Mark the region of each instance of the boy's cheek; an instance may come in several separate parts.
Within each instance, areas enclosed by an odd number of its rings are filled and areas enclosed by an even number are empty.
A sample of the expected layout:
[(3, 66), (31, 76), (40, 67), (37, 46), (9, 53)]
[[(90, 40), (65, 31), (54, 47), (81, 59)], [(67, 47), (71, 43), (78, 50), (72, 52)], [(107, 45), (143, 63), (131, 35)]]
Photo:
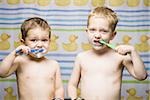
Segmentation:
[(93, 44), (93, 39), (92, 38), (88, 38), (89, 43), (92, 44)]
[(25, 41), (24, 44), (27, 46), (31, 46), (35, 44), (29, 41)]
[(111, 35), (103, 35), (100, 37), (104, 40), (108, 40), (107, 41), (111, 40), (112, 36), (111, 38)]
[(48, 51), (50, 47), (50, 44), (49, 44), (45, 46), (43, 47)]
[(34, 48), (35, 46), (35, 44), (29, 43), (25, 45), (29, 46), (27, 47)]
[(47, 46), (46, 48), (45, 46), (46, 51), (48, 51), (50, 47), (51, 46)]

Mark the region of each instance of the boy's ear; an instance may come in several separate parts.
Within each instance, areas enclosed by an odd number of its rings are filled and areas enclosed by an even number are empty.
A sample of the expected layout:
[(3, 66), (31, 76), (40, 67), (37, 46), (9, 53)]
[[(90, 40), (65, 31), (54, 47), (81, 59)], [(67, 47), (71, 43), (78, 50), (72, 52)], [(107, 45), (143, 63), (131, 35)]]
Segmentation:
[(86, 27), (85, 31), (88, 32), (88, 29)]
[(24, 45), (25, 41), (22, 39), (20, 39), (20, 43), (21, 41)]
[(113, 40), (117, 33), (115, 30), (112, 34), (111, 40)]

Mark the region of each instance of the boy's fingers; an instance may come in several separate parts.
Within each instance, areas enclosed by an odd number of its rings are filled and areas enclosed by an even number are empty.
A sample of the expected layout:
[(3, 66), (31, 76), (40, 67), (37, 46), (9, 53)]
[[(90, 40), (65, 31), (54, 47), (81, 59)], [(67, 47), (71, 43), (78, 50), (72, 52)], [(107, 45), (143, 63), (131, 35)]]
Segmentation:
[(19, 55), (25, 54), (29, 54), (30, 48), (26, 46), (21, 46), (16, 49), (16, 54)]

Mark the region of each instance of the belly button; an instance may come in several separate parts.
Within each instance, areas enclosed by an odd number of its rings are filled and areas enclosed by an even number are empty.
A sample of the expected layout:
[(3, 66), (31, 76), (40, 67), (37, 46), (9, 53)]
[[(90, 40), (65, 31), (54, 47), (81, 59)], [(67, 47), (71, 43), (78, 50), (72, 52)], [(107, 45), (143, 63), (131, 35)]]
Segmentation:
[(29, 79), (31, 77), (27, 76), (26, 79)]
[(52, 77), (50, 77), (50, 80), (53, 81), (55, 79)]

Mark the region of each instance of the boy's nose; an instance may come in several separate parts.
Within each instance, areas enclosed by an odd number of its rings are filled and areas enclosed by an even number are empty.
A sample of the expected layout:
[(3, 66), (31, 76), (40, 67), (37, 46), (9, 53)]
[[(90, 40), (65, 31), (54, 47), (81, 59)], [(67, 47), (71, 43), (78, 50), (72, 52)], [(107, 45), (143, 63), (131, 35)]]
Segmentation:
[(38, 41), (36, 45), (38, 47), (42, 47), (43, 45), (41, 41)]
[(98, 39), (100, 39), (101, 38), (101, 34), (95, 34), (95, 38)]

